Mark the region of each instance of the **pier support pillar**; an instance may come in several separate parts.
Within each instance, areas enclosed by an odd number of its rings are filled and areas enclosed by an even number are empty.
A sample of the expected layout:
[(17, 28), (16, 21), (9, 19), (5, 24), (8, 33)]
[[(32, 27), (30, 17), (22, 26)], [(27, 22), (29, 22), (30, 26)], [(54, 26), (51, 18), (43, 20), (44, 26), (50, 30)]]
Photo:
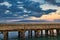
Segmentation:
[(43, 30), (41, 30), (41, 37), (43, 34)]
[(45, 35), (48, 35), (48, 30), (45, 30)]
[(56, 29), (57, 33), (58, 36), (60, 34), (59, 29)]
[(41, 30), (36, 30), (35, 33), (35, 37), (40, 37), (40, 33), (39, 35), (40, 31)]
[(32, 30), (29, 30), (28, 33), (28, 37), (32, 37)]
[(6, 31), (3, 32), (4, 36), (4, 40), (8, 40), (8, 32)]
[(53, 36), (54, 34), (54, 32), (51, 28), (50, 32), (50, 36)]
[(25, 31), (21, 31), (21, 38), (25, 39)]
[(18, 36), (19, 40), (20, 40), (21, 36), (21, 32), (19, 30), (18, 32)]

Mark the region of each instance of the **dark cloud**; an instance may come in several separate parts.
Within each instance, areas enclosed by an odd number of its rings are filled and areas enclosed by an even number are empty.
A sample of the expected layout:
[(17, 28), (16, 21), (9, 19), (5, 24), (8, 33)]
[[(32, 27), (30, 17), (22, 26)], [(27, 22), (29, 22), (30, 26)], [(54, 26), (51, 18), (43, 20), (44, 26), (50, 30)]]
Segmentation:
[(50, 10), (46, 10), (45, 13), (48, 14), (52, 12), (56, 12), (58, 10), (56, 10), (48, 9)]
[(3, 5), (1, 6), (0, 7), (0, 15), (3, 15), (6, 10), (7, 10), (7, 6)]
[(4, 2), (4, 0), (0, 0), (0, 3)]
[(40, 6), (39, 8), (40, 4), (32, 1), (30, 2), (28, 2), (24, 3), (24, 8), (25, 8), (32, 11), (38, 12), (42, 11), (41, 10)]
[[(6, 0), (8, 2), (12, 4), (12, 6), (8, 8), (4, 5), (2, 6), (0, 6), (0, 16), (3, 17), (15, 17), (14, 14), (17, 14), (21, 16), (26, 15), (28, 15), (28, 17), (33, 16), (37, 17), (41, 17), (44, 13), (47, 14), (51, 13), (52, 12), (56, 12), (56, 10), (53, 10), (51, 9), (45, 11), (41, 9), (43, 8), (40, 8), (40, 3), (32, 1), (26, 0), (18, 0), (20, 1), (23, 3), (20, 5), (25, 5), (21, 7), (25, 8), (23, 9), (19, 9), (17, 5), (19, 5), (21, 4), (17, 4), (17, 1), (16, 3), (17, 0)], [(4, 14), (6, 10), (8, 10), (13, 14)], [(24, 10), (25, 9), (29, 11), (32, 11), (29, 13), (25, 13)], [(52, 3), (51, 2), (52, 0), (48, 2)], [(54, 3), (56, 2), (52, 2)], [(46, 1), (47, 1), (48, 0), (46, 0)], [(19, 13), (20, 12), (22, 13)], [(54, 0), (53, 0), (53, 1), (54, 1)]]
[(57, 2), (54, 0), (44, 0), (47, 1), (49, 3), (55, 4)]
[(39, 12), (33, 12), (33, 11), (27, 15), (32, 16), (39, 18), (43, 15), (46, 14), (46, 15), (52, 12), (56, 12), (58, 10), (54, 10), (50, 9), (48, 10), (44, 10), (46, 11), (42, 10)]
[(7, 10), (9, 10), (14, 13), (17, 12), (22, 12), (23, 10), (18, 8), (17, 6), (12, 6)]
[(46, 14), (48, 14), (52, 12), (56, 12), (56, 10), (54, 10), (50, 9), (45, 11), (41, 9), (43, 8), (40, 8), (40, 4), (36, 2), (30, 1), (27, 2), (23, 4), (25, 4), (24, 8), (26, 8), (28, 10), (33, 11), (29, 14), (27, 15), (31, 16), (40, 17), (45, 13)]

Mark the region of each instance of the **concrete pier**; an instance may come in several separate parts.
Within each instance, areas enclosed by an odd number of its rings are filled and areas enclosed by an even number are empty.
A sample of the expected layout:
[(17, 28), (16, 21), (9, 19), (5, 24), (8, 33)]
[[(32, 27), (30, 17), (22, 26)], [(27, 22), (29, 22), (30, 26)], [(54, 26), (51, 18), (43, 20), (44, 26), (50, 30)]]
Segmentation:
[[(42, 36), (43, 33), (42, 30), (45, 30), (45, 35), (48, 35), (48, 32), (50, 32), (50, 35), (54, 35), (54, 31), (52, 30), (56, 29), (58, 35), (60, 33), (59, 28), (60, 30), (60, 23), (28, 23), (30, 24), (26, 23), (28, 24), (22, 23), (24, 24), (0, 24), (0, 31), (2, 31), (4, 35), (4, 40), (8, 40), (8, 32), (11, 31), (18, 31), (18, 37), (21, 38), (25, 38), (25, 32), (28, 31), (29, 31), (29, 36), (33, 37), (32, 36), (32, 30), (36, 31), (35, 32), (35, 36), (38, 37)], [(39, 34), (41, 31), (41, 35)]]

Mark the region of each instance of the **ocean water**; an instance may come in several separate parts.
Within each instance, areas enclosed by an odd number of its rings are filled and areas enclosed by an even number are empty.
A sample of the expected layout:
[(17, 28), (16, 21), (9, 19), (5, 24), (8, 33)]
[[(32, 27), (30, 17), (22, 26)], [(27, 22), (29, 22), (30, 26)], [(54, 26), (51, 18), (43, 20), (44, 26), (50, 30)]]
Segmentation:
[[(60, 35), (50, 36), (47, 35), (45, 36), (43, 31), (43, 35), (39, 37), (40, 38), (34, 37), (34, 32), (33, 30), (32, 33), (33, 36), (28, 38), (28, 32), (27, 30), (25, 34), (26, 38), (25, 39), (19, 38), (18, 37), (18, 32), (14, 31), (16, 32), (9, 32), (8, 36), (9, 34), (8, 39), (9, 40), (60, 40)], [(0, 34), (0, 40), (4, 40), (3, 37), (4, 39), (4, 35), (2, 34)]]

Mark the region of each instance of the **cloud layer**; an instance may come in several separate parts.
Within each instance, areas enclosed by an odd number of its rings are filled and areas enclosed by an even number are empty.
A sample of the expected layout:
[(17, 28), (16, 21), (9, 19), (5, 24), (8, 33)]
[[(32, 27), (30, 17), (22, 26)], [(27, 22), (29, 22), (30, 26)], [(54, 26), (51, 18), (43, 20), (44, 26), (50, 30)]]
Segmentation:
[[(0, 18), (7, 18), (8, 17), (8, 19), (6, 21), (5, 19), (6, 22), (11, 21), (11, 22), (14, 21), (12, 22), (19, 21), (20, 19), (20, 22), (22, 17), (22, 20), (43, 20), (54, 21), (56, 19), (60, 19), (60, 0), (52, 0), (54, 1), (50, 0), (49, 1), (47, 0), (0, 0)], [(17, 18), (17, 20), (15, 19), (13, 21), (12, 16), (13, 18)], [(12, 19), (8, 20), (10, 17)], [(4, 20), (2, 19), (0, 20), (3, 20), (4, 23)], [(19, 18), (19, 19), (18, 20), (18, 18)]]

